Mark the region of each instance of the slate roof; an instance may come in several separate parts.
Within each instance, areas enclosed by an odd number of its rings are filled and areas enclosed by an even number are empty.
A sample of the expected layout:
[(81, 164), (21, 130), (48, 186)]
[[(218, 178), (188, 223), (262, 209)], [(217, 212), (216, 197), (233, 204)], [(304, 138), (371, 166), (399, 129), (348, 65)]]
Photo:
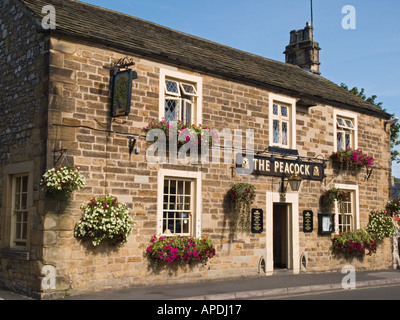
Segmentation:
[(386, 119), (391, 118), (388, 113), (359, 98), (337, 85), (321, 76), (313, 74), (296, 66), (272, 60), (187, 34), (118, 12), (74, 0), (18, 0), (26, 5), (39, 19), (40, 23), (45, 14), (41, 13), (44, 5), (54, 5), (56, 12), (56, 30), (48, 30), (53, 33), (69, 35), (98, 43), (146, 57), (206, 73), (262, 87), (272, 91), (284, 93), (295, 97), (330, 105), (337, 106)]

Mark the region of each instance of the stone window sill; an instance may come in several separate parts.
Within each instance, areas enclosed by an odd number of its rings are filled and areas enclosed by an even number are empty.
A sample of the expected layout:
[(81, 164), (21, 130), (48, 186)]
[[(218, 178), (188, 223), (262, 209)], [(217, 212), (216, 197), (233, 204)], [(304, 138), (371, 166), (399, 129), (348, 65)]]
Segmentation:
[(9, 249), (0, 249), (0, 258), (10, 258), (15, 259), (28, 261), (30, 256), (29, 252), (25, 251)]

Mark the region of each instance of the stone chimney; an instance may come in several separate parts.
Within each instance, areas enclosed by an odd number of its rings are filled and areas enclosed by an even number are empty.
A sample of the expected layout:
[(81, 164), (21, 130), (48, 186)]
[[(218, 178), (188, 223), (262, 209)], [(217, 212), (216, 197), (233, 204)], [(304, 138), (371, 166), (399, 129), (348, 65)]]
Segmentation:
[(308, 21), (305, 28), (300, 30), (294, 30), (290, 32), (290, 44), (286, 47), (286, 51), (284, 53), (286, 56), (286, 63), (297, 65), (305, 69), (307, 69), (316, 74), (320, 75), (319, 68), (320, 63), (319, 60), (319, 50), (321, 50), (319, 43), (314, 41), (313, 32), (313, 28)]

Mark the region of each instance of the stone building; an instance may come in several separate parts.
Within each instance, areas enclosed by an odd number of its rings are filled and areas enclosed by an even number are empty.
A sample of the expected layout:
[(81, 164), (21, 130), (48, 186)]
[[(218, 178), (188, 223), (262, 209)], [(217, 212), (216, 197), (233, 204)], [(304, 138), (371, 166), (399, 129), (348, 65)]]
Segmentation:
[[(390, 196), (391, 172), (388, 114), (351, 94), (319, 74), (319, 45), (313, 40), (311, 27), (292, 32), (286, 52), (288, 63), (282, 63), (205, 40), (123, 14), (72, 0), (3, 0), (0, 4), (0, 69), (1, 73), (0, 122), (0, 284), (14, 290), (45, 299), (86, 292), (139, 285), (171, 284), (249, 276), (271, 276), (282, 268), (292, 273), (337, 271), (349, 263), (358, 269), (386, 269), (392, 267), (392, 244), (389, 238), (380, 243), (376, 254), (350, 260), (333, 255), (331, 249), (333, 233), (366, 228), (370, 211), (383, 208)], [(156, 143), (146, 140), (145, 126), (163, 119), (167, 121), (182, 120), (216, 129), (221, 134), (220, 147), (214, 148), (220, 161), (172, 162), (172, 152), (167, 152), (164, 163), (149, 161), (149, 152)], [(89, 202), (91, 198), (111, 194), (127, 205), (135, 225), (125, 244), (117, 247), (103, 242), (97, 247), (74, 238), (74, 226), (82, 217), (81, 205)], [(153, 235), (208, 237), (215, 244), (216, 254), (207, 264), (154, 269), (144, 253)], [(85, 187), (72, 193), (68, 199), (60, 199), (45, 192), (41, 185), (42, 176), (47, 170), (62, 164), (77, 166), (86, 179)], [(255, 201), (250, 205), (253, 211), (252, 230), (248, 232), (232, 231), (229, 190), (240, 181), (255, 186)], [(118, 63), (128, 62), (132, 76), (131, 108), (118, 117), (112, 114), (112, 85)], [(335, 167), (329, 157), (336, 151), (347, 147), (358, 148), (376, 160), (372, 168), (351, 171)], [(332, 187), (343, 189), (348, 196), (347, 201), (328, 210), (321, 205), (321, 196)], [(285, 180), (298, 175), (302, 179), (299, 191), (293, 191)], [(172, 206), (178, 206), (178, 194), (183, 197), (184, 209), (174, 211), (164, 205), (164, 199), (170, 198)]]

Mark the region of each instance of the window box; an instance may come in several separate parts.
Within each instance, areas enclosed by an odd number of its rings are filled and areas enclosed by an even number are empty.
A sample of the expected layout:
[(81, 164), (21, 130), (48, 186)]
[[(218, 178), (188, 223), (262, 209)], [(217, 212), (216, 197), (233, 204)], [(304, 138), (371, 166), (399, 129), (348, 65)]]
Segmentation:
[(374, 165), (374, 158), (367, 155), (360, 149), (355, 150), (351, 148), (347, 148), (346, 150), (340, 150), (333, 153), (330, 157), (335, 169), (356, 170), (356, 171), (364, 167), (370, 167)]
[(199, 263), (206, 264), (215, 254), (215, 247), (211, 240), (207, 238), (198, 238), (178, 235), (177, 237), (171, 237), (161, 236), (158, 238), (154, 235), (150, 243), (146, 250), (146, 255), (153, 260), (156, 265), (166, 265), (174, 263), (178, 263), (178, 265), (182, 266), (194, 263)]

